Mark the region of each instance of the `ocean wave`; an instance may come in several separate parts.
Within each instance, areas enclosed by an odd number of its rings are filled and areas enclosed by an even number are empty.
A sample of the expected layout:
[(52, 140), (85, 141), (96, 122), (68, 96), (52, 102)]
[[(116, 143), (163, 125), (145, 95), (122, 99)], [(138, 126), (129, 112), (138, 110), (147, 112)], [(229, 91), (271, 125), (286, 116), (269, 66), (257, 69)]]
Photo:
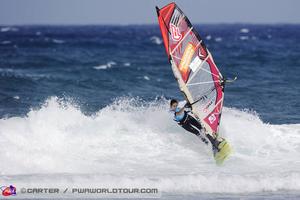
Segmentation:
[(216, 37), (215, 40), (217, 42), (221, 42), (223, 40), (222, 37)]
[(122, 65), (126, 66), (131, 66), (131, 63), (129, 62), (127, 62)]
[(164, 99), (150, 102), (145, 102), (139, 99), (121, 98), (103, 108), (91, 116), (84, 115), (72, 100), (64, 101), (52, 96), (42, 107), (33, 109), (24, 117), (17, 117), (0, 119), (0, 144), (3, 150), (0, 159), (3, 161), (0, 166), (1, 180), (20, 185), (32, 184), (73, 185), (97, 185), (101, 179), (101, 185), (117, 187), (142, 186), (156, 186), (162, 191), (173, 192), (237, 193), (288, 190), (300, 190), (300, 163), (297, 159), (300, 153), (300, 124), (280, 125), (265, 124), (260, 119), (258, 115), (252, 112), (228, 108), (224, 108), (221, 125), (220, 132), (232, 145), (234, 152), (224, 166), (218, 168), (213, 161), (211, 150), (192, 134), (186, 132), (174, 122), (168, 112), (168, 101)]
[(207, 35), (205, 38), (207, 39), (205, 40), (211, 40), (212, 38), (212, 36), (211, 35)]
[(95, 66), (93, 68), (97, 70), (101, 70), (110, 68), (115, 65), (116, 65), (116, 62), (112, 61), (109, 62), (105, 63), (107, 64)]
[(11, 44), (11, 41), (5, 40), (7, 41), (1, 41), (0, 44), (6, 45), (7, 44)]
[(149, 77), (145, 75), (145, 76), (142, 77), (146, 80), (150, 80), (150, 78)]
[(7, 77), (24, 78), (28, 78), (33, 80), (46, 79), (52, 79), (55, 78), (48, 74), (39, 73), (31, 72), (27, 70), (18, 69), (8, 68), (0, 68), (0, 77)]
[(52, 39), (52, 42), (58, 44), (62, 44), (66, 42), (63, 40), (56, 39)]
[(153, 36), (149, 39), (153, 42), (152, 43), (159, 45), (162, 44), (163, 40), (162, 42), (162, 39), (156, 36)]
[(6, 32), (13, 31), (11, 32), (16, 32), (20, 29), (13, 27), (1, 27), (0, 32)]
[(248, 40), (250, 38), (247, 36), (240, 36), (239, 39), (242, 40)]
[(249, 33), (251, 31), (247, 28), (242, 28), (241, 30), (240, 28), (240, 33)]

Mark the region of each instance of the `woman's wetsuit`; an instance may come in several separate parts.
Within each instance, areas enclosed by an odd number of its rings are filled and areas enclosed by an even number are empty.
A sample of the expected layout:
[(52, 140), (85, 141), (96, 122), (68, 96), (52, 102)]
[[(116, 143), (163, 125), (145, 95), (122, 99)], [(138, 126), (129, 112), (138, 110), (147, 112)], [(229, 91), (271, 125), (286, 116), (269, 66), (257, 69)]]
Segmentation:
[[(199, 122), (193, 117), (190, 115), (189, 115), (187, 111), (184, 111), (183, 117), (181, 116), (179, 121), (176, 119), (178, 119), (176, 116), (176, 112), (179, 112), (177, 111), (175, 112), (174, 113), (174, 120), (178, 122), (178, 124), (184, 128), (186, 130), (200, 137), (201, 137), (202, 141), (206, 142), (202, 139), (200, 131), (203, 129), (203, 128)], [(209, 140), (213, 146), (217, 148), (216, 140), (210, 135), (209, 134), (205, 134), (206, 136)]]

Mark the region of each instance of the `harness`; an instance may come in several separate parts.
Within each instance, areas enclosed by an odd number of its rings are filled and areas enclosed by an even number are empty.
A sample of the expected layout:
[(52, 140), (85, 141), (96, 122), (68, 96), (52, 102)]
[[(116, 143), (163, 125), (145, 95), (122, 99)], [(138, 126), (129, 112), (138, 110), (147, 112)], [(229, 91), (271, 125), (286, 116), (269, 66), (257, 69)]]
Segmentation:
[(173, 120), (177, 122), (177, 123), (181, 125), (181, 124), (185, 123), (186, 119), (187, 121), (188, 116), (188, 112), (191, 112), (189, 111), (184, 111), (184, 114), (183, 119), (182, 119), (179, 121), (176, 120), (176, 112), (174, 112), (174, 116)]

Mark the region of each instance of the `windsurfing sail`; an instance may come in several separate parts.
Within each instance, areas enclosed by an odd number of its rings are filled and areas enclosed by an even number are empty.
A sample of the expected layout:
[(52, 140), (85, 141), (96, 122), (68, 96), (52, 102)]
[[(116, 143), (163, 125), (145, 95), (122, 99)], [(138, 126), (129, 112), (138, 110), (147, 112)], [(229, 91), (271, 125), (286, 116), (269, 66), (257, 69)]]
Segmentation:
[(211, 54), (206, 47), (202, 39), (185, 15), (175, 3), (171, 3), (160, 9), (157, 7), (158, 20), (166, 52), (169, 60), (172, 66), (173, 73), (178, 82), (181, 91), (192, 106), (192, 111), (205, 127), (208, 133), (215, 137), (217, 137), (222, 111), (224, 97), (223, 82), (223, 78), (215, 63)]

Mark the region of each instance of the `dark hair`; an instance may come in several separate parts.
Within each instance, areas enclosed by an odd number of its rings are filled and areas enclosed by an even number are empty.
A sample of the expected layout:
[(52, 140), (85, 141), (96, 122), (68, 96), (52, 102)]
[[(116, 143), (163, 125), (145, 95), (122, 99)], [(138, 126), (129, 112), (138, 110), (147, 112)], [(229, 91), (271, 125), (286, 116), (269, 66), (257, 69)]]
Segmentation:
[(175, 99), (171, 99), (170, 104), (171, 107), (174, 103), (178, 103), (179, 102)]

